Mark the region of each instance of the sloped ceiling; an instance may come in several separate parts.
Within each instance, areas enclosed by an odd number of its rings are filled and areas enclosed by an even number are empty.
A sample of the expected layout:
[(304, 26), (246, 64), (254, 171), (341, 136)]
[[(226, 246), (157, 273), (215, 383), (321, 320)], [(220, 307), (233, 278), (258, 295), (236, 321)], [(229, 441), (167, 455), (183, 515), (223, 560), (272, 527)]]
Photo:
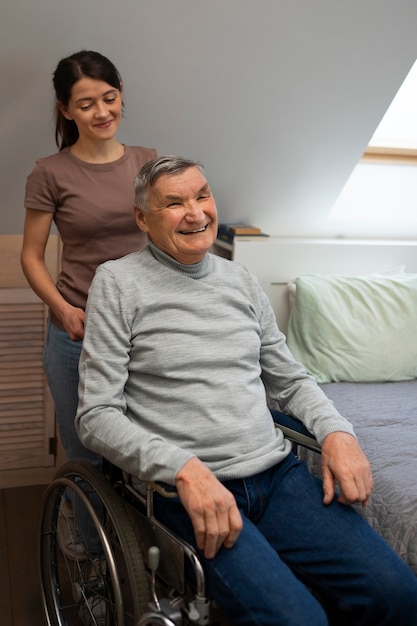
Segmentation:
[[(119, 136), (126, 143), (156, 146), (160, 153), (176, 153), (203, 161), (217, 201), (221, 221), (252, 221), (274, 236), (329, 236), (350, 234), (335, 232), (335, 225), (326, 221), (329, 211), (406, 74), (417, 57), (417, 2), (413, 0), (314, 0), (120, 0), (73, 0), (64, 3), (53, 0), (3, 0), (0, 73), (2, 80), (2, 114), (0, 118), (0, 203), (1, 233), (22, 232), (24, 183), (37, 157), (54, 151), (51, 76), (58, 59), (80, 48), (96, 49), (109, 56), (121, 70), (125, 88), (126, 114)], [(395, 236), (417, 237), (417, 221), (414, 234), (408, 226), (404, 233), (395, 231)], [(368, 235), (378, 236), (378, 228), (373, 225)]]

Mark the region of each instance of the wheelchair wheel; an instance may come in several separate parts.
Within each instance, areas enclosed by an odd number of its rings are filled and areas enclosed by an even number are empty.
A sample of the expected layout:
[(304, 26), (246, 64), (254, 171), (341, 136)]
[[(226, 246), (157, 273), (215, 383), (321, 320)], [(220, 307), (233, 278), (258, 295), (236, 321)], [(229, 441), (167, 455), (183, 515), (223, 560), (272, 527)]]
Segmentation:
[[(48, 626), (135, 626), (141, 615), (149, 609), (150, 593), (149, 580), (131, 521), (127, 514), (123, 501), (103, 474), (91, 464), (79, 461), (66, 463), (57, 473), (54, 480), (45, 492), (40, 526), (39, 561), (42, 600)], [(83, 519), (83, 531), (76, 540), (73, 536), (69, 549), (62, 538), (69, 519), (63, 515), (63, 508), (69, 500), (72, 504), (73, 520)]]

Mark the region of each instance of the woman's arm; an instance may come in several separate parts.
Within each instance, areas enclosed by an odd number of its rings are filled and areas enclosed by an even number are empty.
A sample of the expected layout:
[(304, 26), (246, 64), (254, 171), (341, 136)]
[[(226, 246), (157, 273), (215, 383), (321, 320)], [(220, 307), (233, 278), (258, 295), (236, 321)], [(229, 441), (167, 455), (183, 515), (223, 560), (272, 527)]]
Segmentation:
[(61, 322), (73, 341), (82, 339), (84, 334), (84, 311), (69, 304), (61, 295), (57, 289), (45, 263), (45, 252), (53, 217), (53, 213), (32, 209), (26, 209), (23, 243), (21, 254), (21, 265), (26, 278), (33, 290)]

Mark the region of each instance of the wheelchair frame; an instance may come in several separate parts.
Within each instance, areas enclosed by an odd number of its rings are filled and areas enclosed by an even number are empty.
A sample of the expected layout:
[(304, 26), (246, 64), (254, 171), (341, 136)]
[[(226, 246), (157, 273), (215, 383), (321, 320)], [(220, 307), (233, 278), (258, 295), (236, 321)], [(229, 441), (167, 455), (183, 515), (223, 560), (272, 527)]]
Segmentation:
[[(153, 493), (161, 488), (156, 484), (135, 483), (133, 478), (108, 463), (104, 473), (83, 460), (63, 464), (44, 494), (40, 524), (38, 555), (43, 608), (48, 626), (184, 626), (191, 624), (214, 626), (228, 626), (233, 623), (207, 595), (204, 569), (196, 551), (155, 519), (153, 512)], [(88, 516), (92, 537), (84, 538), (83, 554), (69, 553), (60, 547), (58, 527), (70, 523), (62, 514), (62, 503), (65, 498), (72, 501), (76, 519), (78, 507), (83, 507)], [(297, 419), (273, 411), (274, 421), (292, 443), (296, 454), (299, 444), (320, 453), (320, 447), (314, 438)]]

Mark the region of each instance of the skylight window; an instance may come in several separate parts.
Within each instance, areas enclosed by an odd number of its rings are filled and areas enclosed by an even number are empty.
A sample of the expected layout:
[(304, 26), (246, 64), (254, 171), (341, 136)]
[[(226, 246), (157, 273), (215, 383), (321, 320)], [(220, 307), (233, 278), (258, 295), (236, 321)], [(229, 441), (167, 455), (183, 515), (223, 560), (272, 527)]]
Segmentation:
[(417, 60), (410, 71), (380, 123), (369, 143), (369, 147), (400, 148), (417, 149)]
[(376, 130), (361, 160), (354, 170), (338, 198), (329, 215), (331, 221), (387, 223), (417, 222), (417, 60), (410, 71)]

